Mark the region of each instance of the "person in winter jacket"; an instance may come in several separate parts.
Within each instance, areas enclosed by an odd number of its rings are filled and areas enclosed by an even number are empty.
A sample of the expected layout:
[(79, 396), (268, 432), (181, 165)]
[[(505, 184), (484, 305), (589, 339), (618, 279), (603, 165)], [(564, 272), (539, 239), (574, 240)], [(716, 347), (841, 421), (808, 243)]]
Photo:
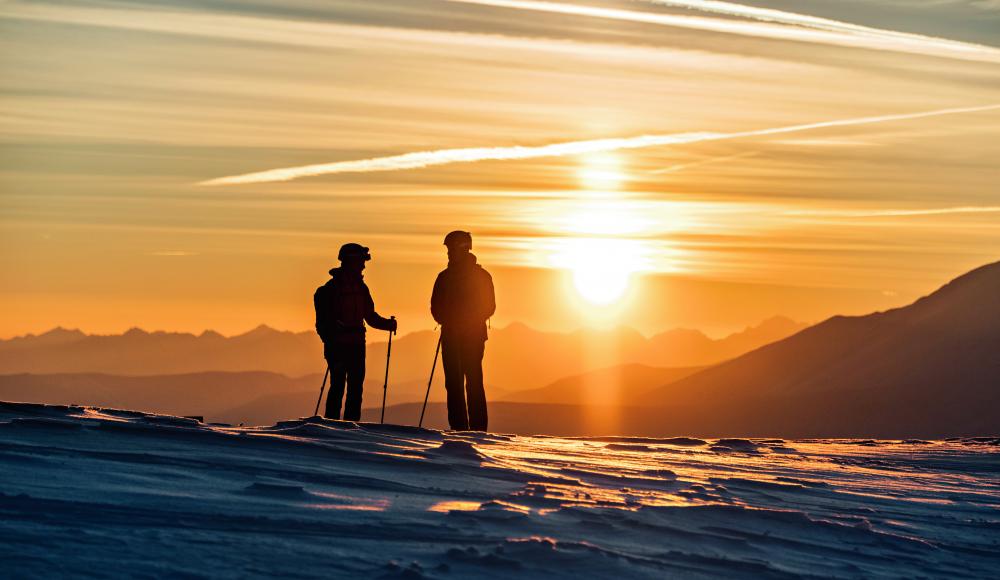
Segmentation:
[(432, 316), (441, 326), (441, 345), (447, 395), (448, 418), (451, 429), (486, 431), (488, 422), (482, 363), (487, 335), (487, 321), (496, 310), (494, 287), (491, 275), (477, 263), (477, 257), (471, 253), (472, 245), (471, 233), (454, 230), (446, 236), (444, 241), (448, 254), (448, 267), (438, 275), (434, 285), (431, 301)]
[(344, 404), (344, 420), (355, 421), (360, 420), (364, 379), (365, 375), (366, 333), (365, 323), (376, 329), (396, 332), (397, 320), (384, 318), (375, 312), (374, 303), (369, 289), (363, 279), (363, 272), (367, 261), (371, 260), (369, 249), (356, 243), (349, 243), (342, 246), (338, 255), (341, 265), (330, 270), (330, 280), (316, 290), (314, 297), (316, 317), (316, 330), (324, 344), (324, 356), (329, 366), (330, 385), (324, 417), (339, 419), (346, 381), (347, 395)]

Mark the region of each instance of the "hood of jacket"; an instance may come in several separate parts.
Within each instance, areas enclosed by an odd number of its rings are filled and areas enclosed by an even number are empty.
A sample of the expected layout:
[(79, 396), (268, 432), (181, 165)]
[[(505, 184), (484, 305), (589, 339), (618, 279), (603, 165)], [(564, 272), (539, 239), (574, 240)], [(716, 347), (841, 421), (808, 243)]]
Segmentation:
[(453, 260), (449, 260), (447, 268), (453, 270), (460, 271), (475, 268), (482, 268), (478, 264), (477, 258), (473, 253), (468, 253), (460, 256)]
[(334, 281), (342, 280), (347, 281), (359, 281), (363, 280), (363, 272), (356, 274), (350, 273), (341, 267), (335, 267), (330, 269), (328, 273)]

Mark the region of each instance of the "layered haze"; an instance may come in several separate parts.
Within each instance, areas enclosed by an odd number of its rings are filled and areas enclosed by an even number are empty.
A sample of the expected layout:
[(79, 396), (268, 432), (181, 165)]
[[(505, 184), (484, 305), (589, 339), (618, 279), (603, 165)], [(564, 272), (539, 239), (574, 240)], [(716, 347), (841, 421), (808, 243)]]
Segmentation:
[[(778, 318), (715, 341), (694, 330), (674, 330), (648, 338), (628, 329), (548, 334), (518, 324), (494, 332), (486, 364), (491, 431), (527, 434), (667, 436), (875, 437), (890, 438), (970, 436), (1000, 432), (1000, 330), (1000, 261), (970, 271), (907, 306), (857, 317), (836, 316), (810, 327)], [(301, 364), (308, 359), (294, 356), (307, 343), (319, 350), (312, 336), (263, 328), (231, 338), (131, 331), (122, 336), (90, 336), (62, 329), (0, 342), (0, 370), (33, 372), (0, 375), (0, 400), (139, 408), (232, 423), (263, 424), (312, 413), (319, 374), (294, 378), (245, 368)], [(444, 429), (446, 416), (441, 375), (428, 391), (423, 377), (435, 337), (427, 331), (398, 340), (385, 421), (406, 426), (419, 420), (424, 393), (431, 393), (426, 425)], [(379, 421), (380, 385), (377, 378), (366, 385), (363, 421)], [(196, 369), (212, 364), (230, 371), (162, 375), (162, 369)], [(385, 343), (369, 345), (369, 370), (381, 363)], [(123, 371), (141, 369), (146, 376), (118, 376), (91, 372), (95, 367)]]
[[(373, 248), (368, 278), (381, 312), (398, 316), (405, 333), (431, 329), (426, 303), (435, 273), (443, 266), (442, 235), (455, 227), (473, 231), (479, 260), (493, 272), (498, 294), (497, 327), (522, 321), (545, 332), (625, 325), (651, 336), (665, 328), (694, 327), (719, 337), (778, 314), (802, 321), (883, 309), (907, 303), (932, 284), (990, 260), (1000, 240), (996, 214), (1000, 123), (997, 51), (1000, 10), (991, 2), (816, 1), (798, 2), (603, 1), (586, 3), (500, 0), (378, 2), (147, 2), (9, 2), (0, 5), (0, 273), (0, 337), (41, 332), (60, 325), (103, 335), (132, 328), (238, 335), (260, 323), (301, 332), (311, 326), (309, 296), (323, 280), (341, 242), (358, 241)], [(338, 171), (299, 171), (291, 181), (204, 186), (205, 181), (315, 165)]]
[[(59, 329), (0, 342), (0, 399), (60, 404), (73, 403), (145, 410), (237, 423), (264, 424), (312, 412), (322, 380), (322, 346), (314, 333), (296, 333), (263, 327), (231, 338), (217, 334), (149, 333), (136, 328), (121, 335), (88, 335), (76, 330)], [(485, 363), (488, 395), (492, 400), (570, 404), (626, 404), (630, 395), (690, 374), (700, 365), (718, 363), (797, 332), (808, 325), (776, 317), (723, 338), (713, 339), (694, 329), (676, 329), (647, 337), (631, 329), (585, 330), (562, 334), (542, 332), (520, 324), (493, 330)], [(393, 344), (388, 405), (422, 402), (425, 392), (437, 336), (430, 331), (400, 336)], [(387, 343), (372, 341), (368, 348), (368, 376), (365, 387), (365, 407), (377, 407), (381, 401)], [(446, 400), (440, 368), (429, 394), (433, 403)], [(595, 385), (603, 395), (591, 398), (588, 390), (573, 387)], [(401, 415), (389, 418), (402, 423), (414, 422), (416, 416)]]

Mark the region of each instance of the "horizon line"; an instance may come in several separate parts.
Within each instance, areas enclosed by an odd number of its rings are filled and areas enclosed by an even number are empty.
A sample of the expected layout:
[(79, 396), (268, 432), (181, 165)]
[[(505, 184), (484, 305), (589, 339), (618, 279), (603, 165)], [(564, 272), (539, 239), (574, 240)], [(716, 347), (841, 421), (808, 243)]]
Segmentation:
[[(138, 326), (132, 326), (123, 331), (106, 333), (85, 331), (78, 328), (70, 328), (60, 325), (55, 326), (47, 330), (0, 337), (0, 343), (18, 339), (35, 338), (59, 331), (81, 334), (85, 337), (120, 337), (130, 332), (138, 331), (147, 335), (186, 335), (199, 338), (205, 335), (217, 335), (225, 339), (239, 338), (260, 330), (284, 334), (288, 333), (298, 335), (316, 332), (311, 329), (297, 330), (279, 329), (266, 323), (260, 323), (249, 330), (227, 335), (212, 329), (205, 329), (199, 332), (179, 330), (147, 330)], [(633, 327), (625, 324), (617, 324), (609, 326), (591, 326), (583, 325), (568, 331), (550, 330), (537, 327), (520, 320), (512, 321), (493, 330), (507, 330), (513, 327), (522, 326), (539, 333), (565, 335), (583, 331), (593, 331), (602, 332), (622, 330), (631, 330), (647, 338), (674, 331), (696, 331), (713, 340), (718, 340), (749, 329), (756, 328), (772, 320), (781, 319), (796, 324), (812, 325), (816, 322), (798, 320), (783, 314), (775, 314), (762, 319), (757, 323), (745, 325), (718, 338), (714, 338), (701, 329), (687, 326), (675, 326), (648, 335)], [(419, 329), (401, 334), (400, 338), (426, 332), (437, 332), (436, 327)], [(374, 344), (387, 341), (381, 339), (368, 342)]]

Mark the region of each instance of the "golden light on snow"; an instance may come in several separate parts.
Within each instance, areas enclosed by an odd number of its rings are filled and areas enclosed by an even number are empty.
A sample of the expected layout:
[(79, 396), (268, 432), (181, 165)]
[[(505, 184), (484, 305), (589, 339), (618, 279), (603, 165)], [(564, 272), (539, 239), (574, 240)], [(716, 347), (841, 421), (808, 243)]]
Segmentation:
[(427, 511), (443, 513), (446, 513), (450, 511), (474, 511), (480, 508), (482, 502), (457, 500), (446, 500), (444, 501), (439, 501), (427, 508)]

